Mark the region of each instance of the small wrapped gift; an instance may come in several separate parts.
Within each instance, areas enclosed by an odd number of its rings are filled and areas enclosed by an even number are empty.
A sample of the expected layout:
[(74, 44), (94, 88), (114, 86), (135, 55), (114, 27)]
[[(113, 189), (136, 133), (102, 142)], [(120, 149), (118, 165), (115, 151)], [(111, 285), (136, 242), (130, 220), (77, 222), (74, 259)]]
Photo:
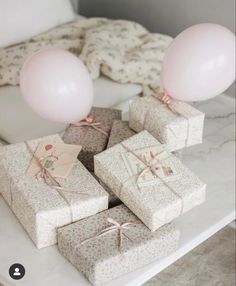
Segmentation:
[(94, 166), (93, 156), (101, 152), (106, 148), (110, 132), (112, 127), (113, 121), (117, 119), (121, 119), (121, 111), (113, 109), (105, 108), (101, 108), (93, 107), (89, 116), (85, 120), (80, 122), (76, 124), (71, 125), (67, 128), (63, 137), (64, 142), (70, 144), (77, 144), (82, 146), (82, 149), (79, 155), (78, 159), (84, 164), (86, 168), (93, 172)]
[(143, 131), (95, 156), (95, 173), (120, 199), (123, 203), (137, 215), (150, 230), (154, 231), (163, 225), (170, 222), (177, 217), (205, 201), (205, 191), (206, 185), (194, 174), (185, 166), (181, 162), (176, 156), (166, 151), (164, 145), (160, 144), (148, 131)]
[(137, 132), (144, 130), (144, 129), (148, 131), (157, 139), (162, 143), (166, 145), (169, 151), (175, 151), (193, 145), (202, 143), (204, 120), (204, 114), (187, 103), (178, 101), (172, 101), (171, 104), (167, 101), (167, 103), (162, 102), (161, 98), (157, 98), (153, 96), (149, 95), (135, 99), (131, 102), (129, 112), (129, 127)]
[[(101, 186), (77, 159), (78, 152), (73, 154), (74, 147), (78, 148), (78, 146), (64, 144), (58, 135), (54, 135), (39, 139), (2, 147), (0, 151), (0, 183), (2, 190), (2, 195), (25, 229), (38, 248), (49, 246), (57, 242), (56, 228), (65, 225), (107, 209), (108, 205), (108, 195)], [(70, 155), (74, 156), (74, 161), (71, 162)], [(48, 155), (40, 156), (41, 152)], [(69, 166), (69, 173), (66, 171)]]
[(178, 248), (180, 233), (173, 225), (169, 224), (163, 227), (159, 230), (155, 232), (151, 232), (127, 207), (121, 205), (108, 210), (70, 225), (62, 228), (58, 229), (58, 247), (60, 252), (94, 285), (99, 286), (115, 278), (145, 265), (155, 260), (161, 259), (173, 252)]
[(107, 146), (107, 148), (109, 148), (129, 138), (134, 135), (135, 135), (135, 132), (129, 128), (129, 124), (127, 121), (115, 120), (112, 127), (109, 139)]

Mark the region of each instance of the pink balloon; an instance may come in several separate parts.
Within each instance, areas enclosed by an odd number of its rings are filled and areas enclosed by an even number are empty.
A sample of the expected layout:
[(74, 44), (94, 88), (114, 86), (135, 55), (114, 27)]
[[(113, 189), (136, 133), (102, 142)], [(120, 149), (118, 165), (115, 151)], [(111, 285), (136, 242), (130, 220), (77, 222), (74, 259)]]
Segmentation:
[(76, 57), (72, 54), (64, 50), (56, 48), (52, 48), (40, 51), (30, 57), (25, 63), (22, 68), (20, 76), (20, 85), (23, 96), (28, 105), (37, 113), (44, 118), (53, 121), (63, 123), (75, 123), (86, 117), (90, 111), (93, 101), (93, 84), (89, 74), (84, 64)]
[(170, 45), (164, 58), (161, 76), (163, 87), (167, 94), (176, 99), (186, 101), (199, 101), (211, 98), (225, 91), (235, 80), (235, 37), (233, 33), (224, 27), (216, 24), (207, 23), (195, 25), (185, 30), (176, 37)]

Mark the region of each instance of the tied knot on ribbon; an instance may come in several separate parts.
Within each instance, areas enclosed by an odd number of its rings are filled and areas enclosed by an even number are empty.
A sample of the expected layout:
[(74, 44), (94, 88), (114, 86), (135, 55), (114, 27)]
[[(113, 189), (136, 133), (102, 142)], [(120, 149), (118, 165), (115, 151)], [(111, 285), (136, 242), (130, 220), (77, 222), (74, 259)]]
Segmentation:
[(120, 252), (123, 245), (123, 238), (126, 238), (131, 241), (133, 240), (125, 233), (124, 234), (124, 230), (130, 229), (132, 227), (136, 227), (137, 225), (137, 223), (130, 222), (126, 222), (122, 224), (119, 223), (115, 220), (109, 217), (107, 218), (107, 222), (111, 224), (112, 225), (104, 229), (98, 234), (90, 238), (83, 240), (80, 244), (82, 245), (92, 240), (93, 239), (103, 236), (109, 233), (116, 232), (117, 230), (119, 237), (119, 242), (118, 244), (119, 250)]
[[(164, 168), (161, 158), (160, 160), (160, 156), (165, 152), (162, 152), (155, 154), (152, 152), (150, 152), (150, 156), (151, 156), (150, 160), (147, 160), (146, 155), (144, 160), (141, 160), (145, 165), (146, 167), (139, 175), (137, 179), (137, 182), (146, 172), (150, 171), (155, 177), (158, 177), (157, 171), (161, 169), (162, 169), (164, 173)], [(142, 157), (136, 157), (140, 160), (141, 158)], [(132, 152), (133, 154), (135, 153), (133, 152)]]
[(99, 122), (94, 122), (94, 120), (92, 116), (87, 116), (85, 119), (77, 123), (69, 124), (72, 126), (76, 127), (80, 127), (85, 126), (93, 128), (107, 137), (109, 136), (107, 132), (103, 130), (103, 127), (101, 123)]
[(143, 91), (144, 89), (144, 95), (148, 95), (153, 97), (153, 98), (158, 100), (162, 102), (163, 104), (167, 106), (169, 110), (170, 110), (175, 114), (179, 116), (183, 116), (184, 115), (177, 110), (176, 109), (174, 102), (177, 102), (169, 95), (168, 94), (166, 90), (165, 89), (162, 93), (159, 87), (154, 89), (152, 89), (148, 86), (144, 86)]

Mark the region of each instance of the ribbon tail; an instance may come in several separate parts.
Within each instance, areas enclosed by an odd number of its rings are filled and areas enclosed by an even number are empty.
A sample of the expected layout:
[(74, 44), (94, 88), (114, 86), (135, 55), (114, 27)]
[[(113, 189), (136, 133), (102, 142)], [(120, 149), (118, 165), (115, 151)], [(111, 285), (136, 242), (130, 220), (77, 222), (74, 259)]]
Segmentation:
[(95, 125), (91, 125), (91, 127), (92, 127), (96, 130), (100, 132), (106, 136), (107, 138), (109, 136), (107, 132), (106, 132), (101, 128)]

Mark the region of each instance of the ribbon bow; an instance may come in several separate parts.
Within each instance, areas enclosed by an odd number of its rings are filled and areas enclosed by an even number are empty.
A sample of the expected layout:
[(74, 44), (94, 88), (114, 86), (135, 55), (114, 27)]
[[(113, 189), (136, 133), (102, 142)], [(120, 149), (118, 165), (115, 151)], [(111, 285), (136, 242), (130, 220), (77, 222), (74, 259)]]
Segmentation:
[(107, 137), (109, 136), (107, 132), (103, 130), (101, 126), (102, 124), (99, 122), (94, 122), (93, 118), (91, 116), (87, 116), (85, 119), (77, 123), (71, 124), (71, 126), (77, 127), (88, 126), (93, 128), (103, 134)]
[[(164, 151), (161, 152), (156, 154), (153, 154), (153, 152), (150, 152), (151, 158), (149, 161), (145, 158), (143, 161), (140, 157), (136, 157), (140, 160), (145, 164), (146, 168), (142, 171), (141, 172), (138, 177), (137, 180), (138, 181), (145, 173), (149, 171), (155, 176), (159, 177), (158, 173), (156, 172), (160, 169), (164, 170), (163, 171), (164, 174), (165, 172), (165, 166), (163, 166), (162, 162), (163, 161), (159, 159), (160, 155), (164, 153)], [(132, 153), (136, 156), (134, 152)]]
[(132, 241), (132, 240), (128, 235), (124, 233), (124, 230), (128, 229), (132, 227), (136, 227), (137, 225), (137, 223), (128, 222), (121, 224), (118, 223), (118, 222), (111, 218), (107, 218), (107, 220), (111, 225), (103, 230), (97, 235), (96, 235), (93, 237), (86, 239), (80, 243), (81, 245), (95, 238), (97, 238), (113, 232), (118, 231), (119, 237), (119, 251), (122, 247), (123, 243), (123, 237), (127, 238), (128, 240)]

